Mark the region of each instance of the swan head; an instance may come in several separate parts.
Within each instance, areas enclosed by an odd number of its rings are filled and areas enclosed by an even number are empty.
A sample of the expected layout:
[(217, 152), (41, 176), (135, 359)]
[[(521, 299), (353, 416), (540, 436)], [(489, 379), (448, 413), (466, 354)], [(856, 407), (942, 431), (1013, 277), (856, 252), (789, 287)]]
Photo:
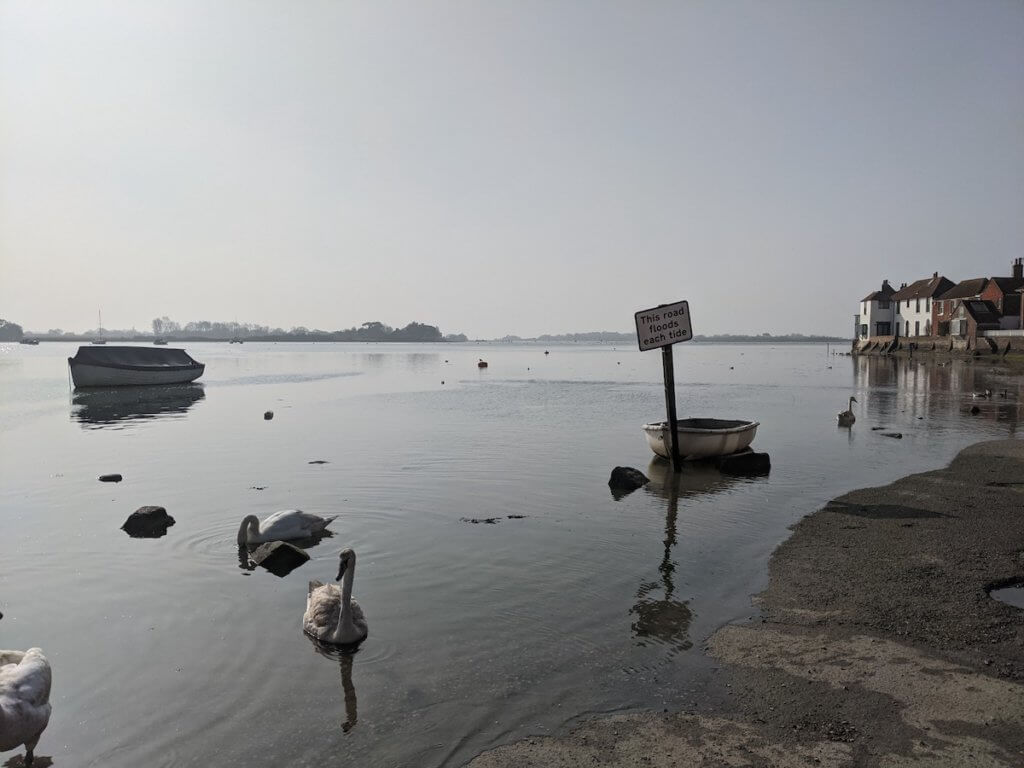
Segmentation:
[(241, 546), (247, 543), (247, 533), (250, 526), (255, 525), (258, 531), (259, 521), (255, 515), (249, 515), (244, 517), (240, 526), (237, 539), (237, 544)]
[(342, 550), (339, 556), (340, 561), (338, 573), (336, 577), (336, 581), (340, 581), (343, 577), (347, 568), (351, 565), (354, 565), (356, 557), (354, 552), (351, 548), (347, 548)]
[(853, 403), (858, 402), (855, 397), (850, 396), (850, 402)]

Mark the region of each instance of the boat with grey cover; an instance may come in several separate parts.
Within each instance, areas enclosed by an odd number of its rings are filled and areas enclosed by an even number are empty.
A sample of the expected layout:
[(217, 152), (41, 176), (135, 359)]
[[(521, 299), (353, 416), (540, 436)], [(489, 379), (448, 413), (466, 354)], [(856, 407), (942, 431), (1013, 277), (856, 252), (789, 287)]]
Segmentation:
[(105, 346), (101, 348), (81, 346), (73, 358), (67, 358), (75, 388), (90, 387), (128, 386), (180, 384), (194, 381), (204, 373), (205, 365), (193, 359), (182, 349), (133, 346)]

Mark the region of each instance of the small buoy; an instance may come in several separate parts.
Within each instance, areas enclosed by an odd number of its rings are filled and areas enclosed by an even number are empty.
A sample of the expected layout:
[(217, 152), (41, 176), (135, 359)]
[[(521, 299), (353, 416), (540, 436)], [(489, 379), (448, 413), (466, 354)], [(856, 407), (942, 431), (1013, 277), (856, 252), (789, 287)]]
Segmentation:
[(549, 354), (549, 351), (547, 350), (545, 350), (544, 354), (547, 355)]
[(488, 363), (481, 359), (478, 362), (478, 368), (486, 368), (488, 367)]
[(269, 420), (273, 419), (274, 415), (273, 411), (272, 411), (267, 410), (263, 415), (264, 420)]
[(441, 385), (444, 385), (445, 383), (445, 382), (443, 379), (441, 382)]
[(734, 370), (734, 367), (732, 366), (731, 365), (729, 369), (731, 370)]

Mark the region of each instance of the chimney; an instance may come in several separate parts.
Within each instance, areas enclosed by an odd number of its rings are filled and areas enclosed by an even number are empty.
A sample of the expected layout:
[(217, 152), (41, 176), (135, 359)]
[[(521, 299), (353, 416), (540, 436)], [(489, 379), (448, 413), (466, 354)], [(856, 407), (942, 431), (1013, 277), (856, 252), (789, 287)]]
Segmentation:
[(881, 288), (882, 292), (886, 292), (887, 291), (891, 292), (893, 290), (892, 289), (887, 279), (884, 279)]
[(1024, 259), (1018, 258), (1013, 262), (1012, 269), (1012, 275), (1014, 279), (1024, 279)]
[(933, 279), (938, 278), (938, 274), (937, 271), (935, 272), (933, 272)]

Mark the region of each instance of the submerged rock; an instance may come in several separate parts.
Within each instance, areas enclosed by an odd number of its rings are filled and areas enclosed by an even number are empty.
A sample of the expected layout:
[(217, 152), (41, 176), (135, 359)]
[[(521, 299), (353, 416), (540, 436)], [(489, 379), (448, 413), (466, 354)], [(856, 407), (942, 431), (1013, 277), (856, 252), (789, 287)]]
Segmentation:
[(902, 433), (896, 432), (884, 432), (881, 436), (898, 439), (902, 439), (903, 437)]
[(282, 577), (299, 567), (311, 558), (304, 550), (290, 543), (281, 541), (262, 543), (250, 556), (252, 562), (263, 567), (278, 576)]
[(328, 461), (319, 459), (317, 460), (313, 460), (308, 462), (308, 464), (313, 465), (321, 465), (329, 463)]
[(158, 538), (166, 535), (168, 528), (176, 523), (174, 518), (168, 515), (165, 508), (158, 506), (143, 506), (131, 514), (121, 528), (130, 536), (136, 538)]
[(122, 475), (117, 473), (113, 473), (111, 474), (104, 474), (99, 476), (98, 479), (101, 482), (121, 482), (123, 479)]
[(971, 407), (970, 412), (973, 415), (979, 414), (981, 409), (977, 406), (975, 405)]
[(608, 481), (608, 485), (617, 499), (645, 485), (650, 482), (649, 478), (640, 471), (634, 468), (629, 467), (617, 466), (612, 471)]
[(716, 460), (716, 464), (721, 473), (737, 476), (756, 476), (769, 474), (771, 467), (770, 456), (766, 453), (759, 453), (749, 449), (744, 451), (720, 457)]

